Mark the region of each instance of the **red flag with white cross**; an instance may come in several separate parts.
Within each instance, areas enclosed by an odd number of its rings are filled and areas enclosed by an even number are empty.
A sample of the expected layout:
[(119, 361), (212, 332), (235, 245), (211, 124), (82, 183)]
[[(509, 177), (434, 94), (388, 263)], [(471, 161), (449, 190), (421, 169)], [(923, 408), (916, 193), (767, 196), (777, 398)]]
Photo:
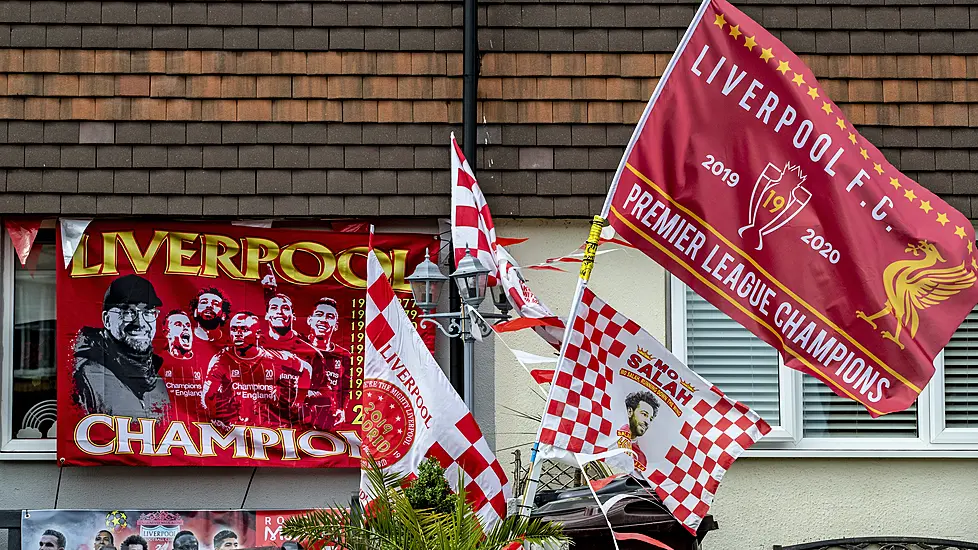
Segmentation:
[(770, 33), (724, 0), (708, 0), (702, 5), (646, 109), (625, 154), (605, 212), (614, 229), (713, 304), (780, 351), (787, 366), (820, 378), (837, 394), (860, 402), (874, 417), (910, 407), (934, 373), (933, 360), (978, 300), (974, 230), (968, 219), (924, 187), (897, 170), (872, 143), (863, 138), (804, 63)]

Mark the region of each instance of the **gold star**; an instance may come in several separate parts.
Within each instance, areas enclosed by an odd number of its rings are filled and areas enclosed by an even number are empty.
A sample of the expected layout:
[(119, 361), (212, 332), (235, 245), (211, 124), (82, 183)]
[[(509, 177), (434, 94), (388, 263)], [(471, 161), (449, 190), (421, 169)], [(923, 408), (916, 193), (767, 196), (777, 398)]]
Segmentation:
[(946, 213), (939, 213), (936, 221), (940, 223), (941, 223), (942, 226), (946, 226), (946, 225), (949, 221), (948, 217), (947, 217)]
[(762, 60), (766, 63), (771, 59), (774, 58), (774, 55), (771, 48), (762, 48), (762, 52), (760, 56)]
[(977, 262), (974, 258), (972, 261), (972, 263), (973, 269), (978, 270), (978, 260)]
[(848, 138), (854, 146), (857, 142), (855, 135), (853, 133), (849, 133), (848, 136)]
[(733, 37), (735, 40), (742, 34), (743, 34), (739, 29), (739, 25), (734, 25), (730, 27), (730, 31), (729, 35)]
[(929, 201), (921, 201), (920, 204), (920, 209), (924, 211), (925, 213), (929, 213), (933, 208), (931, 206)]
[(891, 177), (889, 180), (889, 184), (895, 188), (893, 189), (899, 189), (901, 186), (897, 178)]
[(809, 86), (809, 89), (807, 93), (813, 100), (815, 100), (819, 97), (820, 97), (818, 92), (816, 88)]
[(883, 167), (878, 163), (874, 163), (874, 170), (880, 175), (882, 175), (884, 171)]
[(798, 86), (800, 86), (805, 83), (805, 81), (803, 77), (804, 76), (799, 73), (795, 73), (795, 77), (791, 80)]
[(788, 62), (780, 61), (778, 66), (776, 70), (780, 72), (784, 76), (790, 69)]
[(828, 115), (832, 115), (833, 111), (832, 107), (826, 102), (823, 102), (823, 105), (821, 109)]
[(966, 237), (966, 235), (964, 227), (959, 226), (955, 226), (955, 229), (954, 234), (958, 236), (962, 239)]
[(869, 156), (867, 150), (863, 148), (860, 148), (860, 155), (866, 160), (870, 159), (869, 158)]
[(745, 47), (750, 51), (752, 51), (752, 48), (756, 46), (757, 44), (754, 36), (746, 38), (745, 41)]
[(904, 192), (905, 199), (906, 198), (912, 202), (916, 197), (916, 196), (912, 189), (909, 189)]
[(973, 244), (970, 240), (967, 244), (967, 247), (969, 254), (972, 253), (973, 249)]
[(843, 120), (843, 119), (837, 117), (836, 125), (842, 130), (845, 130), (845, 123)]
[(716, 14), (714, 24), (721, 28), (722, 29), (726, 23), (725, 19), (723, 14)]

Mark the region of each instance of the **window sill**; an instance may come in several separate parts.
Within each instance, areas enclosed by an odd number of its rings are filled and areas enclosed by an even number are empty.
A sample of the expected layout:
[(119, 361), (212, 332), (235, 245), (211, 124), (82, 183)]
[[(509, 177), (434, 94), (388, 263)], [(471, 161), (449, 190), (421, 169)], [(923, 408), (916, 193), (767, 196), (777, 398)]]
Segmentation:
[(804, 449), (794, 448), (772, 449), (751, 449), (744, 452), (741, 458), (874, 458), (903, 459), (978, 459), (978, 448), (973, 447), (964, 449), (944, 448), (914, 449), (879, 449), (875, 450), (865, 449)]
[(31, 452), (25, 451), (6, 451), (0, 452), (0, 462), (11, 461), (42, 461), (57, 462), (57, 453), (53, 451), (35, 451)]

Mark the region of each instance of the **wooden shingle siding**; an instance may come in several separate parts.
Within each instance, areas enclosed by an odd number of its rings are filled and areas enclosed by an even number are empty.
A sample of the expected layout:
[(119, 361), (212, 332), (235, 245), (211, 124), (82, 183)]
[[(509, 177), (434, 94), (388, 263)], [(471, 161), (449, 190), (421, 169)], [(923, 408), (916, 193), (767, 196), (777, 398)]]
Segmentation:
[[(259, 1), (166, 2), (12, 1), (0, 3), (0, 213), (214, 216), (442, 216), (448, 214), (448, 133), (461, 135), (462, 13), (461, 2), (299, 2)], [(482, 60), (479, 88), (480, 153), (474, 164), (496, 216), (585, 217), (597, 211), (633, 127), (696, 7), (692, 2), (484, 2), (479, 11)], [(968, 215), (978, 217), (978, 138), (978, 6), (956, 0), (765, 1), (737, 3), (802, 57), (850, 119), (897, 166)]]

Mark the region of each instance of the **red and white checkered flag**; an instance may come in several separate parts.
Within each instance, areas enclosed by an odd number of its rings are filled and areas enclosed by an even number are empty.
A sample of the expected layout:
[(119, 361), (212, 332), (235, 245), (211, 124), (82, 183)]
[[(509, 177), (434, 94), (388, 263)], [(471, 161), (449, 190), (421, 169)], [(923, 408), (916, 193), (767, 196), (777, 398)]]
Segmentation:
[(495, 257), (496, 241), (496, 234), (488, 205), (475, 177), (452, 132), (451, 138), (452, 201), (451, 208), (452, 236), (456, 268), (467, 250), (489, 269), (488, 285), (494, 287), (497, 283), (498, 270)]
[[(747, 406), (725, 396), (721, 391), (684, 365), (652, 336), (585, 288), (573, 322), (565, 356), (559, 364), (541, 425), (541, 456), (578, 464), (575, 455), (592, 455), (623, 448), (631, 457), (625, 460), (626, 468), (651, 481), (658, 496), (674, 516), (693, 534), (708, 511), (721, 479), (734, 460), (770, 430), (770, 426)], [(620, 455), (608, 461), (621, 465)]]
[[(430, 457), (435, 457), (446, 470), (445, 477), (451, 486), (455, 487), (462, 472), (468, 498), (485, 526), (489, 527), (506, 515), (506, 501), (511, 495), (511, 487), (503, 470), (483, 436), (477, 423), (434, 359), (396, 297), (376, 255), (371, 248), (367, 259), (366, 344), (363, 395), (362, 447), (364, 455), (370, 455), (387, 471), (411, 477), (415, 475), (421, 462)], [(360, 497), (364, 504), (371, 499), (366, 478), (362, 475)]]

